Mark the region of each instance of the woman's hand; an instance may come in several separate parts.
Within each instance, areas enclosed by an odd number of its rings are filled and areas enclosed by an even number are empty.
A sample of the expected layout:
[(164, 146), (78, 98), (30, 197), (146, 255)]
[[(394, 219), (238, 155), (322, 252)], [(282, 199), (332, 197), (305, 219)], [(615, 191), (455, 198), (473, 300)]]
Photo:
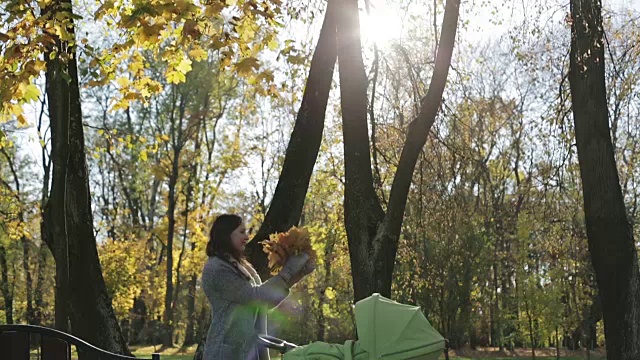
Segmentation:
[(307, 275), (311, 273), (315, 270), (316, 266), (315, 261), (309, 259), (298, 273), (294, 274), (291, 278), (287, 283), (287, 284), (290, 288), (300, 281)]
[(309, 259), (306, 263), (304, 267), (302, 268), (301, 273), (305, 275), (305, 276), (312, 273), (316, 268), (316, 264), (314, 260)]
[(292, 256), (290, 256), (285, 264), (279, 274), (287, 284), (290, 284), (294, 276), (302, 272), (303, 269), (306, 265), (309, 260), (309, 254), (302, 252)]

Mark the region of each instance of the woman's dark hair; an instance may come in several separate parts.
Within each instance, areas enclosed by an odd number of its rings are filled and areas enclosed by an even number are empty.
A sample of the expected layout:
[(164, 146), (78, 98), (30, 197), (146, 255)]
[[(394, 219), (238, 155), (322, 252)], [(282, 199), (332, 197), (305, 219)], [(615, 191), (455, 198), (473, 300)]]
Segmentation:
[(216, 256), (224, 259), (224, 254), (229, 254), (239, 261), (244, 260), (244, 255), (233, 246), (231, 239), (231, 235), (235, 229), (241, 225), (243, 221), (242, 217), (234, 214), (224, 214), (218, 216), (213, 223), (209, 236), (209, 241), (206, 248), (206, 254), (211, 257)]

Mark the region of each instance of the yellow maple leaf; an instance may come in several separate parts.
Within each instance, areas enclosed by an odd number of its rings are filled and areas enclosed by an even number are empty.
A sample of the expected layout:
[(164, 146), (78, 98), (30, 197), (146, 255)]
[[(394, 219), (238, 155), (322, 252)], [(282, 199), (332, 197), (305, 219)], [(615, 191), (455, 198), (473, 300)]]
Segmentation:
[(248, 57), (239, 62), (239, 63), (235, 64), (235, 68), (237, 72), (241, 75), (248, 75), (252, 73), (259, 68), (259, 60), (254, 57)]
[(207, 52), (203, 49), (201, 47), (197, 46), (189, 52), (189, 56), (192, 58), (196, 61), (200, 61), (205, 60), (208, 56)]
[(169, 83), (178, 84), (186, 81), (186, 76), (182, 73), (178, 71), (167, 71), (166, 76), (167, 80)]
[(123, 88), (125, 88), (129, 86), (130, 85), (130, 81), (128, 78), (124, 77), (120, 77), (115, 81)]
[(175, 69), (183, 74), (185, 74), (189, 72), (192, 68), (191, 66), (192, 62), (191, 60), (187, 58), (183, 58), (180, 62), (176, 67)]

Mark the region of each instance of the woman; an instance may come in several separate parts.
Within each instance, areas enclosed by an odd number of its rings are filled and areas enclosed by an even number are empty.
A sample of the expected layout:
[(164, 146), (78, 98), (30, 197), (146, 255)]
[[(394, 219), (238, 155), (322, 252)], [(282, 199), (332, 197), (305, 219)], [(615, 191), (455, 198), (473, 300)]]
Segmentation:
[(207, 336), (204, 352), (204, 360), (269, 360), (268, 349), (258, 346), (257, 339), (258, 334), (266, 333), (266, 311), (279, 305), (288, 296), (290, 287), (314, 270), (307, 253), (291, 256), (278, 274), (263, 284), (257, 273), (244, 256), (245, 246), (249, 239), (243, 219), (239, 216), (231, 214), (217, 216), (212, 226), (206, 252), (209, 258), (203, 269), (202, 278), (203, 289), (210, 303), (212, 314), (212, 321)]

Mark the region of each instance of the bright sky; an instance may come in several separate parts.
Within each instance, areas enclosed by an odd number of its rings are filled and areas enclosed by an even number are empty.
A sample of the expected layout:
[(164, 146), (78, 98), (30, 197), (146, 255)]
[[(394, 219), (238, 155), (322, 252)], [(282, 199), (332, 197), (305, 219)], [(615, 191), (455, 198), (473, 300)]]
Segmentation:
[[(501, 36), (512, 27), (520, 25), (526, 20), (530, 21), (538, 19), (547, 22), (550, 16), (555, 20), (562, 20), (569, 9), (568, 0), (561, 1), (555, 0), (513, 0), (510, 5), (505, 5), (505, 0), (462, 0), (460, 21), (468, 21), (468, 26), (459, 29), (459, 35), (470, 41), (484, 39)], [(379, 44), (384, 45), (395, 39), (407, 37), (407, 14), (402, 12), (397, 4), (407, 2), (402, 0), (370, 0), (372, 4), (371, 15), (361, 17), (363, 37), (378, 39)], [(640, 0), (603, 0), (603, 9), (617, 12), (628, 9), (640, 10)], [(532, 3), (541, 4), (548, 8), (545, 13), (537, 17)], [(441, 16), (444, 9), (444, 1), (439, 0), (438, 10), (439, 8), (438, 28), (441, 24)], [(432, 11), (426, 7), (423, 12), (426, 14)], [(414, 0), (409, 3), (416, 3)]]

